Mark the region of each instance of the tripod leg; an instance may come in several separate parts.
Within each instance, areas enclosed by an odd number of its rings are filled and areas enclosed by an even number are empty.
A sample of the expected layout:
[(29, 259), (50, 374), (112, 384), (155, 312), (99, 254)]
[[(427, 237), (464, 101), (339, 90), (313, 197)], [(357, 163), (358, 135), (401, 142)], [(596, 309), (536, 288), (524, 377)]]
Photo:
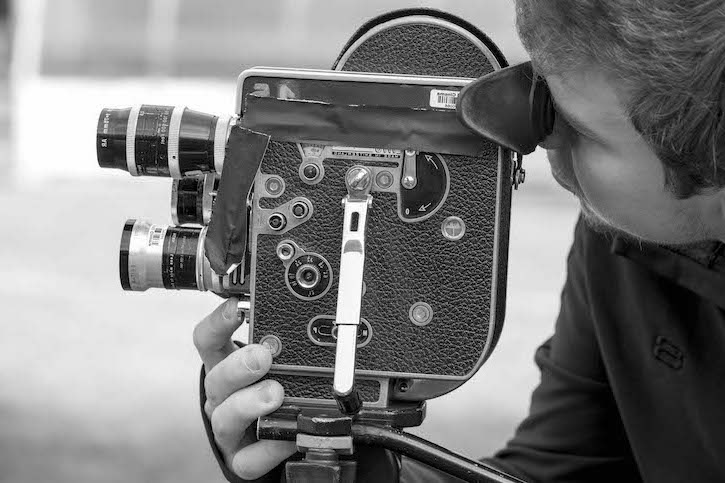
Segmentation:
[(322, 449), (311, 449), (306, 452), (305, 460), (288, 462), (285, 467), (287, 483), (355, 483), (356, 471), (356, 461), (340, 461), (338, 455), (334, 450)]

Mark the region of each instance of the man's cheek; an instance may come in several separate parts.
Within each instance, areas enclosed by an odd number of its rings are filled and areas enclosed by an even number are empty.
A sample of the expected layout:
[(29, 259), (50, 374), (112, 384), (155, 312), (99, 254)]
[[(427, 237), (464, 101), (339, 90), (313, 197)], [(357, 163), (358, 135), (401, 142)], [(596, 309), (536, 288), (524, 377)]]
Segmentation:
[(584, 161), (575, 165), (576, 176), (579, 181), (582, 192), (592, 209), (611, 224), (620, 228), (629, 228), (637, 222), (639, 212), (649, 204), (650, 200), (647, 195), (647, 191), (642, 185), (645, 173), (639, 172), (635, 164), (614, 156), (609, 155), (607, 151), (594, 145), (590, 145), (581, 149), (580, 155)]

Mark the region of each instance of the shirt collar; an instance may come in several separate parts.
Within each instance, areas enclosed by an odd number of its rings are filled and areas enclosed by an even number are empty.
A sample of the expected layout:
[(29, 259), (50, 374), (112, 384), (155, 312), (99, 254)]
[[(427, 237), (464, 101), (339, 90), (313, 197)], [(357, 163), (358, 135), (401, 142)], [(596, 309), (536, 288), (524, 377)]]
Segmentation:
[(725, 245), (720, 242), (703, 242), (683, 247), (671, 248), (643, 242), (634, 242), (621, 237), (615, 237), (611, 247), (613, 253), (626, 257), (642, 265), (709, 300), (720, 307), (725, 309)]

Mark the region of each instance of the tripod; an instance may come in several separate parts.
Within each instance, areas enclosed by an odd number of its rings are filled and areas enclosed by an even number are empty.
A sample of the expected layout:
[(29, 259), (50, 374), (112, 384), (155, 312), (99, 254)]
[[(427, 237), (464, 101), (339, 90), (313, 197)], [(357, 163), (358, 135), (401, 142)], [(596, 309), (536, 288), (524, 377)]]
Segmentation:
[(404, 432), (401, 428), (420, 425), (425, 417), (425, 402), (400, 404), (384, 409), (363, 409), (354, 417), (343, 415), (336, 411), (321, 412), (317, 411), (307, 411), (299, 407), (287, 406), (259, 420), (257, 430), (258, 438), (296, 441), (298, 449), (306, 454), (303, 460), (287, 462), (285, 470), (288, 483), (355, 483), (356, 461), (339, 459), (343, 455), (352, 455), (356, 444), (377, 446), (414, 459), (465, 481), (500, 483), (521, 481), (483, 463), (468, 459), (426, 440)]

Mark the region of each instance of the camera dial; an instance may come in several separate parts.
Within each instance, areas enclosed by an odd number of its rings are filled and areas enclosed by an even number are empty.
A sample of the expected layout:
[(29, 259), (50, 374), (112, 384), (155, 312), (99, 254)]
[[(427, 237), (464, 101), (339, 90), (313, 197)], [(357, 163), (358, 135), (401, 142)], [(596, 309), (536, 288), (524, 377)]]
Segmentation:
[(318, 254), (306, 253), (297, 257), (287, 266), (285, 277), (287, 285), (294, 295), (303, 300), (314, 300), (319, 298), (326, 294), (332, 283), (332, 270), (327, 260)]

